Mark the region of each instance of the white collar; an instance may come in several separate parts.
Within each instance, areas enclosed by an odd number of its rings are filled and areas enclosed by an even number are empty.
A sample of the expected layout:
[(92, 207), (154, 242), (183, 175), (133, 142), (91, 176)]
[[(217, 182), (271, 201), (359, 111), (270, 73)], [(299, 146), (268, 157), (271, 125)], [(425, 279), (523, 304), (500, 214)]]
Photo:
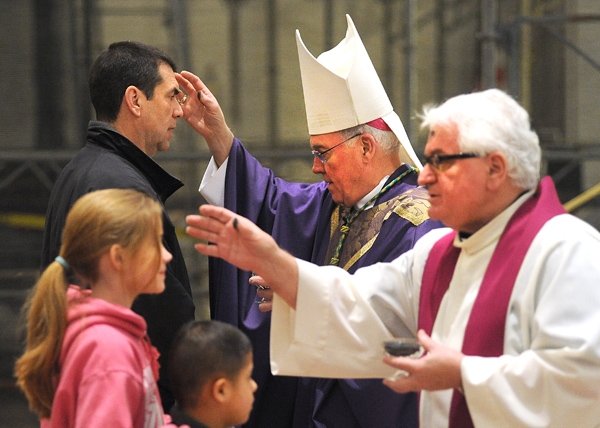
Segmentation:
[[(359, 209), (365, 204), (381, 190), (388, 179), (389, 175), (386, 176), (382, 178), (382, 179), (376, 187), (357, 202), (354, 206), (354, 207), (357, 211)], [(370, 204), (370, 206), (365, 207), (365, 211), (373, 207), (375, 202), (374, 200), (374, 202)]]

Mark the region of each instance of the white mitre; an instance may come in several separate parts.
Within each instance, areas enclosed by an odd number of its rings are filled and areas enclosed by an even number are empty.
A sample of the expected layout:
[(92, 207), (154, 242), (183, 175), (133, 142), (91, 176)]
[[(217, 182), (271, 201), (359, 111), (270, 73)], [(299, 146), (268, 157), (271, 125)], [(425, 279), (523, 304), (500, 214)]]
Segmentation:
[(316, 59), (306, 48), (297, 29), (296, 36), (309, 134), (314, 135), (336, 132), (381, 118), (395, 134), (401, 143), (400, 155), (402, 162), (422, 169), (421, 163), (416, 155), (400, 119), (396, 114), (350, 16), (346, 14), (348, 26), (346, 36), (336, 47), (321, 54)]

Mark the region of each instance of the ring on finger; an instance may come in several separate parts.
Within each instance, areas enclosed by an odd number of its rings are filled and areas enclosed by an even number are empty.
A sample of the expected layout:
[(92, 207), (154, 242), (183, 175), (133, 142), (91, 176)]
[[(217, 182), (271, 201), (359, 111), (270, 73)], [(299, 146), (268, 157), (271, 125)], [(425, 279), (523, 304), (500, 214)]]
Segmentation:
[(187, 98), (188, 98), (186, 94), (185, 93), (181, 99), (177, 99), (177, 102), (182, 106), (184, 105), (187, 100)]

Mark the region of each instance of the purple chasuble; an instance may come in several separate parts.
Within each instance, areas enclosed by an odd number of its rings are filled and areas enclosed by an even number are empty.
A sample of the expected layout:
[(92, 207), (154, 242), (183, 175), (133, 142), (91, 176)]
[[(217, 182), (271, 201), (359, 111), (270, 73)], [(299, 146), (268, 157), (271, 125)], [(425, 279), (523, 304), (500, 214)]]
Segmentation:
[[(545, 177), (531, 198), (524, 202), (511, 218), (501, 236), (487, 268), (469, 318), (464, 336), (462, 351), (465, 355), (474, 355), (486, 357), (496, 357), (503, 354), (504, 335), (506, 318), (509, 302), (517, 275), (531, 243), (544, 224), (554, 216), (566, 213), (558, 198), (554, 185), (550, 177)], [(426, 263), (422, 280), (419, 311), (419, 328), (424, 330), (430, 335), (443, 297), (449, 286), (461, 250), (453, 246), (456, 230), (443, 237), (433, 246)], [(468, 428), (473, 426), (465, 397), (459, 391), (454, 391), (450, 412), (449, 428)]]
[[(415, 428), (418, 424), (416, 393), (398, 394), (388, 388), (379, 379), (326, 379), (273, 376), (270, 371), (269, 353), (270, 313), (261, 313), (256, 304), (256, 289), (247, 283), (251, 272), (242, 271), (221, 259), (209, 258), (209, 282), (211, 317), (237, 326), (249, 336), (253, 344), (254, 364), (253, 377), (258, 384), (253, 410), (244, 428), (305, 428), (311, 426), (334, 428)], [(275, 176), (272, 170), (264, 167), (245, 149), (238, 139), (234, 139), (229, 158), (225, 183), (224, 206), (248, 218), (273, 237), (281, 247), (296, 257), (321, 265), (326, 259), (331, 231), (331, 216), (337, 206), (328, 191), (326, 182), (309, 184), (288, 182)], [(418, 239), (434, 228), (443, 226), (438, 222), (427, 220), (417, 226), (405, 218), (395, 213), (383, 221), (377, 240), (348, 270), (352, 272), (363, 266), (392, 260), (411, 248)], [(376, 202), (383, 203), (417, 187), (417, 174), (409, 174)], [(408, 206), (402, 211), (410, 214), (420, 206), (403, 199)], [(404, 172), (408, 167), (402, 166), (390, 176), (391, 180)], [(353, 243), (349, 241), (344, 245), (350, 250)]]

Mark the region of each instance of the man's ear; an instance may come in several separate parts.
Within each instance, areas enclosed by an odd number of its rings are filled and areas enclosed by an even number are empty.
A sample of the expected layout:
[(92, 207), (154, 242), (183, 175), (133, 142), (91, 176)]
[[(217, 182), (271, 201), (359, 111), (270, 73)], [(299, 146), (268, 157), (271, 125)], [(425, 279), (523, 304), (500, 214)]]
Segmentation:
[(488, 175), (490, 185), (494, 189), (498, 187), (503, 183), (504, 183), (508, 176), (508, 166), (507, 161), (505, 157), (502, 153), (498, 152), (493, 152), (488, 155), (489, 177)]
[(359, 138), (357, 143), (361, 145), (362, 153), (363, 157), (370, 160), (374, 157), (377, 144), (375, 139), (372, 135), (368, 133), (363, 133)]
[(125, 107), (134, 115), (138, 117), (141, 115), (141, 105), (143, 101), (144, 94), (137, 87), (133, 86), (129, 86), (126, 90), (123, 99), (121, 108)]

